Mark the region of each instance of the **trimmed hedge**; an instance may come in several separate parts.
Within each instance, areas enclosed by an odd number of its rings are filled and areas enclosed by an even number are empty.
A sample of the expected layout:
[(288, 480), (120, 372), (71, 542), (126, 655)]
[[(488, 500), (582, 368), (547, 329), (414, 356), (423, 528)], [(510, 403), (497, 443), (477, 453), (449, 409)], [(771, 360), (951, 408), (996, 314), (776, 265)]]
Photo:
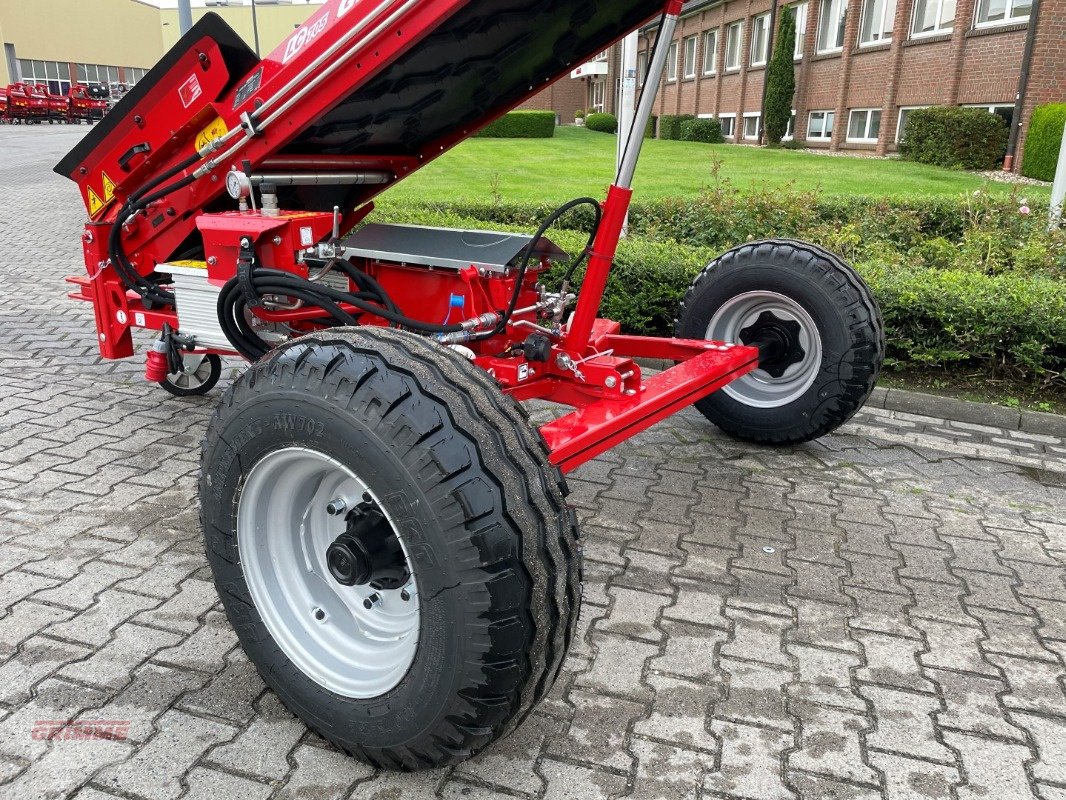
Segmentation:
[(665, 140), (680, 140), (681, 136), (681, 126), (684, 122), (696, 119), (695, 115), (664, 115), (660, 117), (659, 126), (659, 138)]
[(496, 120), (476, 135), (482, 138), (506, 138), (511, 139), (534, 138), (553, 138), (555, 134), (556, 122), (556, 114), (551, 111), (513, 111)]
[(1006, 124), (1002, 118), (983, 109), (941, 106), (914, 110), (909, 113), (899, 148), (900, 154), (904, 159), (943, 167), (978, 170), (996, 168), (1001, 164), (1006, 151), (1009, 132)]
[(680, 128), (680, 139), (684, 141), (697, 142), (712, 144), (720, 144), (725, 142), (720, 121), (716, 119), (693, 119), (682, 122)]
[(1022, 174), (1028, 177), (1051, 182), (1055, 175), (1066, 119), (1066, 103), (1041, 105), (1034, 109), (1028, 133), (1025, 140)]
[(585, 127), (589, 130), (604, 133), (613, 134), (617, 133), (618, 127), (618, 121), (617, 117), (611, 114), (603, 113), (594, 113), (587, 116)]

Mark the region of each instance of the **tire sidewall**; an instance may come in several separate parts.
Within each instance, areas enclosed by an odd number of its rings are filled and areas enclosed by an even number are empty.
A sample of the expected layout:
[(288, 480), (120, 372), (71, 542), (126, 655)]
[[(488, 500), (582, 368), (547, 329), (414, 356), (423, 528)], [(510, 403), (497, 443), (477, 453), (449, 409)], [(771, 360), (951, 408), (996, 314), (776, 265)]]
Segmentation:
[[(461, 513), (453, 514), (458, 531), (441, 528), (440, 499), (427, 497), (406, 465), (385, 444), (364, 416), (323, 402), (309, 402), (306, 394), (280, 390), (258, 397), (254, 407), (238, 411), (227, 426), (226, 438), (205, 454), (201, 492), (209, 559), (231, 623), (265, 680), (289, 706), (337, 740), (354, 742), (372, 740), (384, 747), (403, 744), (457, 709), (449, 708), (463, 683), (461, 669), (476, 638), (464, 630), (464, 621), (476, 618), (489, 601), (487, 592), (460, 585), (458, 562), (465, 552), (446, 543), (468, 538)], [(368, 700), (346, 698), (326, 690), (301, 671), (276, 644), (254, 604), (241, 565), (236, 533), (237, 511), (245, 475), (265, 455), (289, 447), (308, 447), (350, 467), (368, 486), (400, 532), (419, 587), (420, 623), (419, 641), (413, 663), (402, 681), (387, 694)]]

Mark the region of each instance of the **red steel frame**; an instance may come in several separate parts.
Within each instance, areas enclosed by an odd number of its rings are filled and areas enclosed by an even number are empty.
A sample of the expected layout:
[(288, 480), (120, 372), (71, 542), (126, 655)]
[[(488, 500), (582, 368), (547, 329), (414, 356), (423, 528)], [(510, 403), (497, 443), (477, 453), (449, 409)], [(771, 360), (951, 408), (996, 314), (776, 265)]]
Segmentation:
[[(79, 184), (92, 219), (83, 238), (88, 277), (67, 279), (79, 288), (70, 296), (93, 304), (103, 357), (122, 358), (133, 354), (132, 328), (156, 330), (179, 324), (173, 308), (148, 308), (137, 294), (126, 289), (109, 262), (107, 240), (113, 226), (122, 223), (127, 256), (142, 274), (148, 275), (197, 229), (202, 234), (211, 282), (220, 285), (235, 275), (239, 239), (251, 237), (262, 265), (307, 274), (294, 258), (305, 238), (297, 231), (310, 227), (315, 243), (327, 239), (334, 222), (331, 214), (308, 212), (267, 217), (255, 212), (201, 213), (221, 195), (225, 177), (235, 162), (249, 162), (259, 169), (300, 169), (387, 170), (399, 180), (473, 133), (465, 130), (429, 146), (417, 158), (381, 156), (278, 158), (278, 151), (308, 124), (342, 100), (357, 85), (426, 35), (458, 4), (453, 0), (421, 0), (415, 3), (392, 2), (399, 12), (386, 20), (372, 44), (311, 98), (284, 111), (283, 122), (251, 136), (235, 150), (231, 144), (244, 138), (242, 116), (329, 53), (351, 30), (353, 0), (332, 0), (262, 64), (261, 88), (241, 103), (221, 88), (231, 81), (215, 42), (206, 37), (187, 52), (170, 72), (177, 78), (154, 86), (144, 103), (168, 124), (164, 134), (137, 115), (133, 125), (115, 131), (72, 176)], [(622, 335), (619, 324), (597, 317), (633, 194), (622, 174), (609, 191), (572, 318), (545, 363), (499, 353), (524, 340), (529, 331), (515, 324), (499, 337), (473, 345), (477, 364), (494, 375), (502, 390), (520, 400), (544, 399), (572, 406), (575, 411), (541, 427), (553, 463), (566, 472), (758, 367), (759, 350), (738, 344)], [(467, 317), (503, 308), (514, 290), (515, 276), (484, 276), (472, 268), (455, 275), (384, 263), (365, 263), (361, 266), (380, 280), (400, 307), (442, 309), (456, 289), (472, 300)], [(149, 212), (124, 221), (116, 218), (120, 204), (144, 181), (187, 158), (192, 137), (207, 160), (196, 168), (201, 179), (167, 197)], [(313, 331), (324, 313), (307, 308), (288, 312), (256, 312), (265, 319)], [(543, 266), (532, 268), (522, 289), (520, 308), (537, 303), (536, 281)], [(668, 359), (678, 365), (646, 378), (635, 359)], [(344, 214), (343, 224), (348, 230), (373, 210), (369, 202)], [(191, 115), (183, 105), (197, 92), (216, 99)], [(675, 24), (683, 2), (672, 0), (664, 4), (665, 18)], [(129, 160), (130, 148), (147, 139), (151, 147), (146, 155)], [(230, 131), (213, 155), (208, 141)], [(633, 166), (643, 137), (631, 137)], [(518, 315), (513, 322), (535, 322), (535, 314)], [(176, 132), (169, 120), (187, 120)]]

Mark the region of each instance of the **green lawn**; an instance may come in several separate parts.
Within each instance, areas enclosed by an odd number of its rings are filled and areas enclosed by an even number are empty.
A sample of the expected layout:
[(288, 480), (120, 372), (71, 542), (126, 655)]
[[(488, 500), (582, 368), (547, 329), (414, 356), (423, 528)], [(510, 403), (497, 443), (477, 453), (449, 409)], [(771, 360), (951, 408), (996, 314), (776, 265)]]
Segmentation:
[[(801, 189), (816, 189), (828, 195), (863, 195), (884, 197), (954, 195), (987, 187), (991, 192), (1010, 193), (1010, 185), (985, 181), (981, 176), (899, 161), (828, 157), (800, 152), (739, 146), (651, 140), (646, 142), (635, 185), (639, 199), (691, 195), (712, 184), (715, 159), (720, 163), (720, 176), (739, 188), (752, 186), (771, 188), (792, 184)], [(490, 200), (497, 191), (504, 201), (562, 202), (581, 195), (601, 197), (614, 176), (615, 137), (572, 127), (559, 128), (554, 139), (534, 140), (470, 139), (388, 193), (383, 198), (388, 204), (440, 200)], [(1025, 188), (1025, 195), (1043, 197), (1049, 190)]]

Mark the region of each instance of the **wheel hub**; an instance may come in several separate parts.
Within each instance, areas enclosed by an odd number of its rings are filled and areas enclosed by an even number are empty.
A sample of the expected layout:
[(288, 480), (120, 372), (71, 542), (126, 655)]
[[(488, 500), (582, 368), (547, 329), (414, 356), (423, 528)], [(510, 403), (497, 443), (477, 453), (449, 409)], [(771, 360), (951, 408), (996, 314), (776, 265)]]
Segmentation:
[(782, 378), (791, 366), (801, 363), (807, 355), (801, 344), (801, 327), (798, 321), (779, 318), (773, 311), (766, 310), (762, 313), (756, 322), (740, 331), (740, 340), (746, 345), (758, 347), (760, 351), (760, 368), (773, 378)]
[(409, 581), (410, 576), (401, 545), (384, 514), (371, 503), (365, 502), (347, 515), (347, 529), (329, 547), (326, 553), (326, 560), (331, 576), (342, 586), (369, 586), (378, 590), (394, 590), (402, 587)]

